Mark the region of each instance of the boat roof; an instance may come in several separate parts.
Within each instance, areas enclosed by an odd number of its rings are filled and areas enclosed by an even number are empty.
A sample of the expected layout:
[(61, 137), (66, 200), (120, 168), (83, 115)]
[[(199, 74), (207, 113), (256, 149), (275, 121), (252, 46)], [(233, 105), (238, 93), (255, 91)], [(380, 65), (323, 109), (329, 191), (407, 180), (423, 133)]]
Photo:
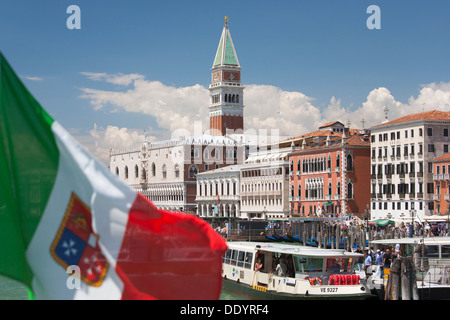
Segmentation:
[(409, 238), (391, 239), (371, 240), (370, 243), (373, 244), (379, 244), (383, 245), (391, 244), (395, 245), (396, 244), (410, 244), (414, 245), (419, 243), (419, 242), (423, 240), (426, 245), (440, 245), (444, 244), (446, 245), (450, 245), (450, 237), (428, 237), (422, 238), (417, 237), (413, 238)]
[(230, 242), (227, 242), (229, 249), (239, 249), (251, 251), (255, 251), (259, 250), (264, 251), (281, 253), (306, 256), (325, 257), (329, 256), (330, 257), (342, 256), (351, 257), (358, 257), (363, 255), (359, 253), (349, 252), (343, 249), (326, 249), (322, 248), (310, 247), (300, 245), (290, 244), (271, 243), (261, 242), (245, 242), (234, 241)]

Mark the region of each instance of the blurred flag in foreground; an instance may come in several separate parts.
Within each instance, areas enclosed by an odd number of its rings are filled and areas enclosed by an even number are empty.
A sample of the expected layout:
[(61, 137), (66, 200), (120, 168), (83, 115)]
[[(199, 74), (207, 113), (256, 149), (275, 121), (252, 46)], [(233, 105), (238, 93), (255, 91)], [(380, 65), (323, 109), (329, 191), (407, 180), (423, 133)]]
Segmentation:
[(186, 214), (165, 212), (157, 209), (145, 198), (128, 187), (80, 146), (72, 136), (42, 108), (21, 82), (0, 52), (0, 273), (22, 282), (28, 286), (31, 296), (39, 299), (164, 299), (168, 300), (201, 299), (218, 299), (220, 294), (222, 256), (226, 248), (226, 243), (205, 221)]

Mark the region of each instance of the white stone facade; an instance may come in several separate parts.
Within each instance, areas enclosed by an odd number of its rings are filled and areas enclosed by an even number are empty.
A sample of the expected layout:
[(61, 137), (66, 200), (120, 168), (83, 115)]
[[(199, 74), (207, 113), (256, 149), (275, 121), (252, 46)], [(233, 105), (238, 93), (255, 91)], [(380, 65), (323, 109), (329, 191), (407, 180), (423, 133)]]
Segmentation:
[(289, 153), (293, 150), (290, 148), (269, 151), (251, 153), (245, 163), (241, 166), (240, 173), (240, 177), (241, 213), (241, 217), (249, 219), (262, 219), (278, 217), (288, 217), (290, 213), (288, 197), (289, 193)]
[(132, 149), (111, 152), (110, 159), (110, 171), (114, 172), (117, 176), (137, 191), (145, 196), (156, 206), (161, 209), (193, 213), (197, 212), (195, 198), (197, 193), (196, 188), (196, 177), (198, 173), (244, 162), (244, 147), (238, 142), (223, 136), (200, 135), (184, 138), (153, 142), (144, 141), (140, 147)]
[(433, 214), (433, 174), (432, 169), (433, 159), (448, 153), (450, 141), (449, 132), (450, 120), (435, 120), (427, 119), (428, 113), (424, 113), (424, 119), (418, 119), (409, 121), (391, 122), (371, 128), (371, 203), (370, 207), (372, 219), (382, 218), (411, 220), (411, 215), (422, 217)]
[(240, 209), (240, 165), (233, 165), (201, 173), (197, 175), (197, 195), (196, 200), (197, 204), (198, 216), (204, 218), (209, 218), (213, 217), (222, 218), (241, 218)]

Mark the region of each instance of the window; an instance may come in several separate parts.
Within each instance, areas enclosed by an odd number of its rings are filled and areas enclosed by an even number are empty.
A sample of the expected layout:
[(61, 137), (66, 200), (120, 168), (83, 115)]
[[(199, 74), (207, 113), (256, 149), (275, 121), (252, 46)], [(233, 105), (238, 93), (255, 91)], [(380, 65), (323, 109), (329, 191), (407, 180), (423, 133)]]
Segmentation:
[(162, 177), (165, 179), (167, 176), (167, 168), (165, 164), (162, 166)]
[(352, 171), (353, 169), (352, 155), (348, 154), (347, 157), (347, 169), (348, 171)]
[(428, 152), (435, 152), (434, 144), (428, 144)]
[(197, 149), (193, 148), (191, 148), (191, 157), (194, 158), (198, 158), (199, 154), (199, 151)]
[(119, 169), (117, 166), (115, 171), (117, 176), (119, 176)]
[(433, 135), (433, 131), (432, 128), (427, 128), (427, 136), (432, 136)]
[(411, 136), (413, 139), (414, 135), (414, 129), (411, 129)]
[(195, 178), (198, 172), (198, 170), (197, 166), (193, 165), (192, 164), (189, 168), (189, 178)]
[(135, 178), (138, 178), (139, 176), (139, 169), (137, 165), (136, 164), (134, 168), (135, 172)]
[(400, 139), (400, 131), (397, 131), (396, 133), (397, 139)]
[(408, 138), (408, 132), (409, 131), (405, 130), (405, 138)]
[(347, 197), (348, 199), (352, 199), (353, 197), (353, 187), (352, 183), (348, 183), (347, 188)]
[(156, 174), (156, 168), (155, 163), (152, 163), (151, 169), (152, 173), (153, 178)]
[(444, 128), (443, 130), (443, 134), (444, 136), (448, 136), (448, 128)]
[(448, 153), (448, 144), (444, 144), (444, 153)]
[(371, 135), (371, 142), (375, 142), (375, 135)]
[(221, 150), (218, 148), (216, 148), (215, 151), (215, 160), (220, 160), (221, 158)]
[(178, 178), (180, 173), (179, 169), (179, 165), (177, 164), (176, 163), (174, 170), (176, 179), (177, 178)]
[(421, 128), (419, 128), (419, 136), (422, 136), (423, 134), (423, 129)]

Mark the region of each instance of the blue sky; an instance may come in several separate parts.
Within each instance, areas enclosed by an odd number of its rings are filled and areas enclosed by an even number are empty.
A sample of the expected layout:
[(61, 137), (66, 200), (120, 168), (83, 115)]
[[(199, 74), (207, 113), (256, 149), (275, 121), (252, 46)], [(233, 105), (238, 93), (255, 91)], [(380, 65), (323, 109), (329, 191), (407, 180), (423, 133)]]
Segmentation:
[[(150, 112), (140, 109), (131, 110), (112, 98), (115, 92), (122, 93), (130, 105), (138, 102), (137, 81), (126, 85), (100, 80), (86, 74), (135, 75), (147, 85), (157, 81), (167, 89), (193, 88), (196, 84), (207, 89), (210, 79), (210, 71), (224, 22), (224, 16), (229, 16), (229, 27), (242, 69), (242, 81), (249, 86), (247, 116), (251, 125), (252, 109), (258, 100), (252, 96), (273, 92), (280, 95), (279, 101), (265, 107), (268, 112), (264, 119), (270, 118), (270, 111), (281, 113), (278, 119), (274, 117), (270, 125), (283, 124), (283, 117), (289, 117), (288, 101), (297, 100), (291, 108), (320, 111), (321, 116), (310, 123), (316, 124), (330, 119), (331, 115), (347, 112), (347, 118), (356, 118), (365, 110), (365, 118), (372, 119), (371, 112), (389, 102), (395, 115), (418, 110), (419, 100), (423, 108), (446, 107), (450, 83), (450, 0), (413, 1), (400, 0), (392, 1), (361, 0), (257, 1), (166, 1), (134, 0), (126, 1), (42, 0), (36, 1), (2, 0), (0, 11), (0, 49), (34, 95), (57, 120), (88, 144), (89, 133), (96, 125), (99, 132), (110, 126), (141, 132), (145, 129), (158, 139), (174, 129)], [(67, 7), (73, 4), (81, 8), (81, 30), (70, 30), (66, 27)], [(381, 30), (369, 30), (365, 23), (370, 16), (366, 11), (370, 5), (378, 5), (381, 10)], [(297, 132), (294, 125), (286, 134), (294, 136), (315, 129), (299, 123)], [(208, 118), (207, 99), (197, 103), (205, 108), (203, 118)], [(380, 96), (384, 102), (375, 107), (369, 101), (378, 101)], [(427, 84), (433, 92), (421, 92)], [(169, 110), (173, 102), (163, 99)], [(180, 95), (177, 101), (181, 104), (184, 96)], [(156, 91), (151, 93), (152, 97), (160, 94)]]

